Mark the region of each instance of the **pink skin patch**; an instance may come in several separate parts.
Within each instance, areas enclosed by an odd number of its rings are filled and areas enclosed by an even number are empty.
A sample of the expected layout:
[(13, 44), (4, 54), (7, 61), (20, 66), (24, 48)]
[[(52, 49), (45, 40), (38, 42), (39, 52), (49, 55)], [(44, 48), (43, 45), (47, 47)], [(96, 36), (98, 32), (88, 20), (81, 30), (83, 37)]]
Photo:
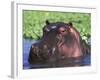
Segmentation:
[[(67, 27), (67, 29), (64, 27), (60, 27), (59, 30), (59, 39), (63, 40), (59, 42), (58, 45), (59, 52), (63, 54), (61, 55), (63, 55), (69, 58), (71, 57), (76, 58), (82, 56), (82, 53), (80, 45), (80, 36), (76, 29), (72, 28), (74, 27), (69, 27), (69, 29)], [(73, 37), (73, 40), (71, 44), (70, 43), (68, 44), (72, 46), (68, 46), (67, 44), (63, 44), (67, 41), (63, 41), (66, 39), (64, 39), (65, 37), (63, 36), (69, 34)], [(69, 30), (69, 32), (67, 31)]]

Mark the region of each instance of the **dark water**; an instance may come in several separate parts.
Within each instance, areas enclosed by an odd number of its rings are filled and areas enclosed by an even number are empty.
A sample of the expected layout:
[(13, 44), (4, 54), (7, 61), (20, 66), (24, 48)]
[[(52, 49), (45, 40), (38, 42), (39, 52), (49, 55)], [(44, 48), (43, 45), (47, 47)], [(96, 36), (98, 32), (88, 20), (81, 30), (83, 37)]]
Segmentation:
[[(32, 66), (36, 68), (42, 67), (43, 66), (43, 67), (47, 65), (31, 65), (28, 63), (28, 61), (29, 51), (32, 44), (36, 42), (37, 41), (27, 40), (29, 39), (24, 39), (23, 42), (23, 68), (26, 69), (30, 69), (31, 66)], [(82, 64), (86, 66), (91, 64), (91, 59), (90, 55), (86, 55), (83, 59), (83, 60)]]

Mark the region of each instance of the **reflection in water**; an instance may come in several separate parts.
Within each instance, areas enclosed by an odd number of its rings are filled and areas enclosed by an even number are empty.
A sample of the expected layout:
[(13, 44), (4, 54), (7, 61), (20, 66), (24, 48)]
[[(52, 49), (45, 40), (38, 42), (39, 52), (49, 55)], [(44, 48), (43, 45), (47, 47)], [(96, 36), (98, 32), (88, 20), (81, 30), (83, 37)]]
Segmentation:
[[(54, 67), (47, 64), (38, 64), (30, 65), (28, 62), (29, 51), (32, 44), (36, 42), (36, 41), (29, 40), (27, 39), (23, 39), (23, 68), (26, 69), (31, 69), (35, 68), (33, 69), (40, 68), (49, 68)], [(91, 63), (91, 59), (90, 55), (86, 55), (86, 57), (85, 55), (81, 63), (83, 67), (84, 64), (84, 66), (92, 64)], [(55, 66), (57, 67), (62, 67), (62, 66), (58, 64), (58, 65)], [(66, 64), (65, 66), (63, 65), (63, 67), (66, 67)], [(63, 61), (62, 65), (63, 63), (64, 63)], [(72, 64), (73, 66), (73, 63)], [(54, 65), (55, 65), (55, 64), (54, 63)]]

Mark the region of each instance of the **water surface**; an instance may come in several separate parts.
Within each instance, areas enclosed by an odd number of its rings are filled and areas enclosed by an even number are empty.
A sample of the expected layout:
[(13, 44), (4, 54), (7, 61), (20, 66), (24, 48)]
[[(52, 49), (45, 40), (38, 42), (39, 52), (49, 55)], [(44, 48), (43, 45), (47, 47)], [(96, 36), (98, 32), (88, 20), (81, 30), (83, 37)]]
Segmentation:
[[(23, 67), (24, 69), (37, 68), (48, 67), (48, 65), (41, 65), (33, 64), (35, 65), (30, 65), (28, 61), (29, 51), (32, 44), (36, 42), (36, 41), (31, 40), (27, 39), (23, 39)], [(85, 66), (92, 64), (91, 63), (91, 56), (90, 55), (86, 55), (83, 59), (82, 65), (83, 64)]]

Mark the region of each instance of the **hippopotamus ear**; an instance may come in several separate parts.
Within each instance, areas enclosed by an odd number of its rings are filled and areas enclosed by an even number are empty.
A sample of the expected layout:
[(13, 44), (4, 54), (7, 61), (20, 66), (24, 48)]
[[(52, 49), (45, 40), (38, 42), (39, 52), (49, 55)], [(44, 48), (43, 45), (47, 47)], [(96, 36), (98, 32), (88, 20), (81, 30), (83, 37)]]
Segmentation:
[(69, 22), (68, 24), (69, 26), (73, 26), (72, 22)]
[(73, 26), (72, 22), (70, 22), (66, 25), (68, 25), (69, 32)]
[(45, 23), (47, 24), (45, 25), (47, 25), (51, 24), (50, 23), (47, 19)]

